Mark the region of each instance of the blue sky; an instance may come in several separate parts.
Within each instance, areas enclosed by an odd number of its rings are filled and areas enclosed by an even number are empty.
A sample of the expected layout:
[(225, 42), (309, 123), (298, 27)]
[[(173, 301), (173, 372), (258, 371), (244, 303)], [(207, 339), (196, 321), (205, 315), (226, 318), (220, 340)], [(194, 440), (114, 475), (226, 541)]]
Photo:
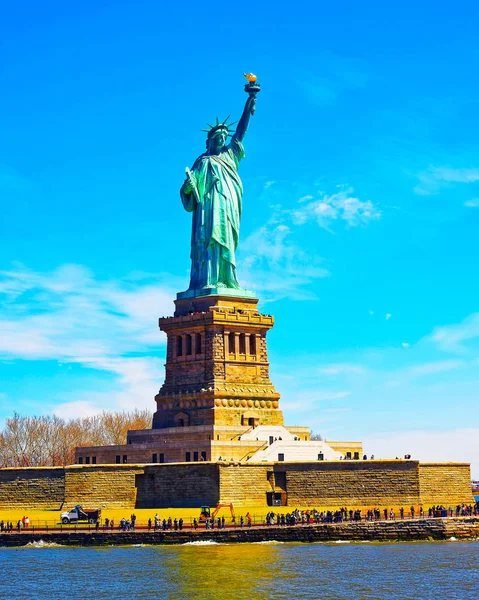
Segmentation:
[(288, 424), (309, 424), (328, 439), (364, 440), (368, 454), (472, 461), (474, 477), (479, 478), (479, 192), (477, 3), (357, 3), (277, 2), (261, 2), (254, 6), (185, 2), (178, 6), (150, 1), (118, 2), (19, 2), (2, 7), (0, 123), (0, 421), (14, 412), (73, 416), (112, 408), (150, 407), (163, 378), (164, 336), (156, 329), (157, 317), (172, 313), (174, 295), (188, 286), (190, 219), (178, 197), (185, 170), (204, 149), (203, 127), (215, 117), (239, 116), (245, 101), (243, 71), (255, 71), (262, 88), (245, 143), (241, 174), (245, 189), (238, 268), (240, 282), (258, 293), (261, 311), (274, 314), (277, 322), (269, 337), (271, 370)]

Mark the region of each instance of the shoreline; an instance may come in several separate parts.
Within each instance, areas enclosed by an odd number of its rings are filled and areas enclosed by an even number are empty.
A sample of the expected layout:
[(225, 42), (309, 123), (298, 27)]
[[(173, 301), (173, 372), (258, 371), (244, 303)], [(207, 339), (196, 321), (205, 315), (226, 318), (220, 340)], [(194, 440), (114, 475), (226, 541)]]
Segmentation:
[(350, 542), (373, 541), (377, 542), (432, 541), (443, 541), (452, 538), (459, 540), (472, 540), (479, 539), (479, 517), (451, 517), (430, 519), (412, 519), (392, 521), (351, 522), (286, 526), (277, 526), (231, 527), (219, 530), (191, 529), (160, 531), (136, 530), (132, 531), (72, 530), (68, 532), (48, 529), (5, 533), (0, 534), (0, 547), (17, 547), (40, 541), (67, 546), (107, 546), (144, 545), (178, 545), (195, 542), (240, 543), (265, 542), (300, 542), (304, 543), (345, 541)]

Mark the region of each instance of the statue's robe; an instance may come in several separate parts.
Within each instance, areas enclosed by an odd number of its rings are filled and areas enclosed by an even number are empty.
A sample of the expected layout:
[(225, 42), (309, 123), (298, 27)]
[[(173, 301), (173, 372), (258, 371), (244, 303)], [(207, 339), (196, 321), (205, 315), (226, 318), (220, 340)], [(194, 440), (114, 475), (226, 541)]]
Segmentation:
[(195, 177), (198, 199), (194, 192), (186, 194), (183, 186), (179, 192), (185, 209), (193, 214), (192, 224), (191, 253), (192, 266), (189, 290), (198, 290), (204, 288), (222, 287), (240, 289), (236, 274), (235, 252), (238, 244), (242, 204), (243, 186), (238, 174), (239, 161), (244, 157), (244, 149), (240, 140), (234, 135), (230, 144), (224, 147), (218, 155), (203, 154), (195, 162), (191, 170)]

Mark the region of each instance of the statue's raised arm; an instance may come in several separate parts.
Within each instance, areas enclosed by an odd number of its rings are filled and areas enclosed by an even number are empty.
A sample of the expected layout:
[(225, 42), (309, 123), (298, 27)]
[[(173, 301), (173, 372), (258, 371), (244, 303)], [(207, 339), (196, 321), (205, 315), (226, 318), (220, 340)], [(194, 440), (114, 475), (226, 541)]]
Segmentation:
[[(242, 205), (243, 187), (238, 172), (240, 162), (244, 156), (243, 140), (247, 130), (251, 116), (255, 113), (256, 96), (260, 89), (253, 74), (245, 75), (248, 80), (244, 90), (249, 94), (244, 109), (233, 136), (231, 127), (235, 123), (228, 123), (228, 118), (222, 122), (218, 121), (207, 130), (206, 152), (197, 158), (191, 169), (186, 168), (186, 178), (180, 190), (180, 195), (185, 209), (193, 213), (191, 245), (191, 276), (189, 290), (179, 294), (178, 298), (218, 294), (251, 297), (253, 293), (241, 288), (236, 275), (236, 262), (235, 255), (238, 243)], [(231, 143), (227, 144), (227, 138), (232, 135)]]
[(235, 136), (241, 141), (242, 141), (246, 133), (249, 124), (250, 118), (255, 112), (256, 98), (257, 93), (260, 91), (260, 86), (256, 82), (256, 76), (252, 73), (248, 74), (244, 74), (249, 83), (245, 85), (245, 91), (250, 95), (246, 101), (243, 113), (237, 125)]

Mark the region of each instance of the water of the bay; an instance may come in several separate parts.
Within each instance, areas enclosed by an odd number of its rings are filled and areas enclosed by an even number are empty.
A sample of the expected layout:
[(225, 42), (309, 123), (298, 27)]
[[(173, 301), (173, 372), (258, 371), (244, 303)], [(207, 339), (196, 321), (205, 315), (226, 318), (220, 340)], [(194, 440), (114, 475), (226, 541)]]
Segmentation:
[(479, 597), (479, 542), (451, 541), (445, 542), (381, 544), (368, 543), (308, 544), (226, 544), (92, 548), (75, 548), (40, 545), (17, 548), (0, 548), (0, 598), (29, 599), (142, 599), (147, 598), (172, 599), (329, 599), (406, 600), (451, 599), (466, 600)]

